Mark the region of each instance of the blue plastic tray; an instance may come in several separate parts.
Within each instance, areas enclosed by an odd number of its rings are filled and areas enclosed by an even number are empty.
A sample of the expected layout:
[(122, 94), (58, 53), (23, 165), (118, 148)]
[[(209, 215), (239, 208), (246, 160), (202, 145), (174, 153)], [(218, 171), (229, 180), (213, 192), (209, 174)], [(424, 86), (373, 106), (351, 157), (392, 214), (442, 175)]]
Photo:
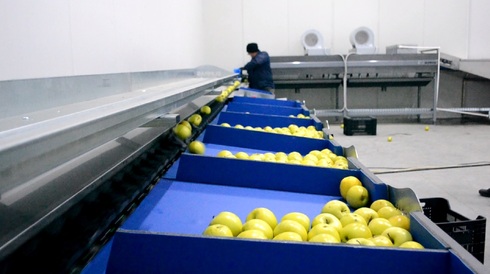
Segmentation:
[(321, 150), (327, 148), (337, 155), (344, 155), (343, 148), (340, 146), (334, 144), (330, 141), (325, 139), (317, 139), (278, 134), (226, 127), (215, 125), (208, 125), (203, 133), (199, 137), (198, 139), (206, 143), (210, 143), (247, 148), (276, 152), (281, 151), (287, 153), (294, 151), (297, 151), (304, 155), (313, 150)]
[(265, 98), (256, 98), (246, 97), (236, 96), (238, 97), (233, 97), (232, 100), (233, 102), (242, 103), (260, 104), (267, 105), (283, 106), (288, 107), (301, 107), (304, 105), (299, 102), (300, 101), (286, 100), (269, 99)]
[(227, 123), (233, 126), (240, 124), (244, 126), (261, 127), (269, 126), (273, 128), (276, 127), (287, 127), (292, 124), (299, 126), (307, 127), (312, 125), (315, 126), (316, 130), (322, 130), (323, 124), (320, 122), (313, 119), (295, 118), (283, 116), (277, 116), (251, 113), (247, 114), (239, 112), (224, 111), (219, 114), (219, 119), (215, 122), (218, 124)]
[(379, 181), (375, 181), (363, 171), (359, 170), (347, 170), (331, 168), (326, 168), (265, 162), (246, 160), (213, 157), (183, 153), (177, 164), (177, 168), (175, 177), (177, 180), (229, 186), (250, 187), (254, 188), (323, 195), (340, 196), (339, 184), (342, 179), (347, 176), (355, 176), (360, 179), (363, 184), (368, 190), (373, 201), (377, 199), (387, 199), (387, 186), (383, 183)]
[(367, 274), (374, 273), (426, 274), (441, 273), (473, 273), (455, 255), (446, 250), (422, 250), (418, 251), (341, 245), (289, 243), (266, 241), (209, 238), (191, 235), (180, 235), (164, 233), (146, 233), (142, 231), (120, 230), (115, 235), (113, 247), (106, 273), (257, 273), (363, 273)]
[(391, 248), (374, 248), (336, 244), (317, 244), (216, 238), (200, 236), (213, 215), (225, 210), (235, 212), (242, 220), (249, 211), (258, 206), (268, 207), (275, 212), (278, 218), (287, 212), (300, 211), (312, 216), (317, 215), (325, 202), (336, 197), (289, 192), (261, 190), (253, 188), (210, 185), (169, 180), (162, 180), (124, 224), (115, 235), (106, 273), (266, 273), (292, 272), (305, 273), (449, 273), (469, 273), (464, 265), (423, 229), (412, 231), (413, 237), (429, 248), (424, 250), (406, 250)]
[(298, 114), (302, 114), (309, 117), (310, 113), (309, 110), (299, 107), (291, 107), (270, 105), (233, 102), (232, 100), (227, 106), (227, 111), (263, 114), (281, 116), (287, 116), (292, 115), (297, 116)]

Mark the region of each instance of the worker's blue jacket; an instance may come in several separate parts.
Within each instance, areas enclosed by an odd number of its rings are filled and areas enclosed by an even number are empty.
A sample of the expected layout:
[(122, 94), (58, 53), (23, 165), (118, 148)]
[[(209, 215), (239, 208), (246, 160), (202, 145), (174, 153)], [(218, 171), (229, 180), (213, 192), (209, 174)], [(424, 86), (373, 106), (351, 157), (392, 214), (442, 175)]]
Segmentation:
[(270, 65), (270, 59), (268, 53), (264, 51), (260, 51), (254, 58), (244, 66), (244, 69), (247, 70), (248, 74), (249, 88), (264, 90), (267, 90), (267, 88), (274, 88), (274, 84), (272, 78), (272, 73)]

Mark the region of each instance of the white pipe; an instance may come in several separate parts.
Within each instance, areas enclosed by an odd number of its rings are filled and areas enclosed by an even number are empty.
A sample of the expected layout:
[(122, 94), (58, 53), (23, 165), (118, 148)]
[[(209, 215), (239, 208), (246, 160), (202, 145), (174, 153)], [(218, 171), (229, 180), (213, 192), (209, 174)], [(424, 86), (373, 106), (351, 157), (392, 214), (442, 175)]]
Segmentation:
[(438, 111), (444, 111), (454, 113), (464, 114), (478, 116), (483, 117), (490, 118), (490, 113), (485, 115), (485, 114), (471, 112), (455, 110), (454, 109), (442, 108), (437, 108)]

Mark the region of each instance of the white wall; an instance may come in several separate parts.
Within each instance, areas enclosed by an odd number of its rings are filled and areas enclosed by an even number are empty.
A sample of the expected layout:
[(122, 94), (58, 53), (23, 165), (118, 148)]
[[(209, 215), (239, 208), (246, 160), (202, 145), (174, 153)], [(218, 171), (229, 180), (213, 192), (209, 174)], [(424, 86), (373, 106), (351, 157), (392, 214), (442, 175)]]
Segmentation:
[(303, 55), (303, 50), (300, 39), (304, 31), (313, 28), (318, 30), (324, 35), (325, 45), (333, 53), (346, 54), (351, 47), (349, 37), (351, 31), (360, 26), (366, 26), (372, 29), (375, 35), (375, 41), (380, 53), (384, 53), (386, 46), (397, 44), (416, 44), (420, 46), (440, 46), (443, 52), (465, 59), (490, 59), (490, 33), (486, 28), (490, 11), (490, 1), (484, 0), (246, 0), (142, 0), (138, 1), (126, 0), (0, 0), (0, 38), (0, 80), (76, 75), (191, 68), (206, 64), (214, 65), (229, 70), (239, 67), (249, 60), (244, 47), (249, 42), (257, 42), (262, 50), (266, 50), (272, 55)]
[(70, 0), (0, 0), (0, 36), (3, 40), (0, 44), (0, 80), (51, 77), (56, 76), (79, 75), (188, 68), (196, 67), (205, 63), (203, 24), (203, 2), (199, 0), (147, 0), (143, 1), (121, 0), (86, 0), (82, 1)]
[[(384, 53), (387, 46), (398, 44), (413, 44), (430, 47), (435, 46), (441, 47), (442, 52), (462, 58), (490, 59), (490, 52), (487, 46), (490, 42), (490, 33), (485, 29), (488, 21), (487, 17), (490, 12), (490, 1), (482, 0), (413, 0), (409, 1), (399, 0), (214, 0), (206, 2), (207, 10), (206, 17), (215, 22), (214, 27), (220, 27), (220, 32), (229, 33), (229, 29), (242, 30), (241, 37), (238, 31), (232, 35), (237, 39), (227, 40), (227, 50), (222, 50), (222, 40), (207, 39), (208, 49), (220, 43), (220, 50), (208, 56), (213, 56), (208, 62), (227, 69), (238, 67), (249, 60), (244, 47), (249, 42), (257, 42), (262, 50), (266, 50), (272, 55), (303, 55), (303, 50), (300, 39), (304, 31), (313, 28), (321, 32), (325, 41), (325, 47), (330, 49), (331, 53), (346, 54), (351, 47), (349, 40), (350, 33), (359, 26), (366, 26), (373, 30), (378, 53)], [(231, 10), (238, 20), (232, 20), (227, 9)]]
[(490, 59), (490, 32), (488, 27), (490, 20), (490, 1), (486, 0), (471, 0), (470, 5), (470, 12), (469, 16), (470, 20), (470, 29), (468, 42), (469, 46), (468, 59)]

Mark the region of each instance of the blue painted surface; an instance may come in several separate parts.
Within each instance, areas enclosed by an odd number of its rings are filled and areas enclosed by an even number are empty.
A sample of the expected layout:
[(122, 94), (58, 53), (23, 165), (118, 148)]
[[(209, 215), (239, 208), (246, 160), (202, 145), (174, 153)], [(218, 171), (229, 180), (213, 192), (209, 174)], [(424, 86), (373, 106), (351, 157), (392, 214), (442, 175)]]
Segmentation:
[(231, 238), (218, 238), (184, 235), (146, 233), (122, 230), (115, 235), (114, 247), (108, 266), (108, 273), (307, 273), (311, 274), (316, 273), (419, 273), (455, 273), (450, 268), (450, 256), (447, 250), (419, 250), (421, 251), (382, 248), (372, 248), (357, 246), (284, 242), (253, 240), (242, 240)]
[(155, 187), (134, 213), (130, 216), (122, 226), (123, 229), (138, 230), (149, 232), (159, 232), (201, 235), (204, 230), (215, 215), (222, 211), (230, 211), (236, 213), (244, 222), (249, 212), (257, 207), (266, 207), (270, 209), (280, 218), (286, 213), (294, 211), (302, 212), (313, 218), (320, 213), (324, 204), (331, 199), (340, 199), (340, 197), (279, 191), (250, 188), (215, 185), (176, 181), (162, 179)]

